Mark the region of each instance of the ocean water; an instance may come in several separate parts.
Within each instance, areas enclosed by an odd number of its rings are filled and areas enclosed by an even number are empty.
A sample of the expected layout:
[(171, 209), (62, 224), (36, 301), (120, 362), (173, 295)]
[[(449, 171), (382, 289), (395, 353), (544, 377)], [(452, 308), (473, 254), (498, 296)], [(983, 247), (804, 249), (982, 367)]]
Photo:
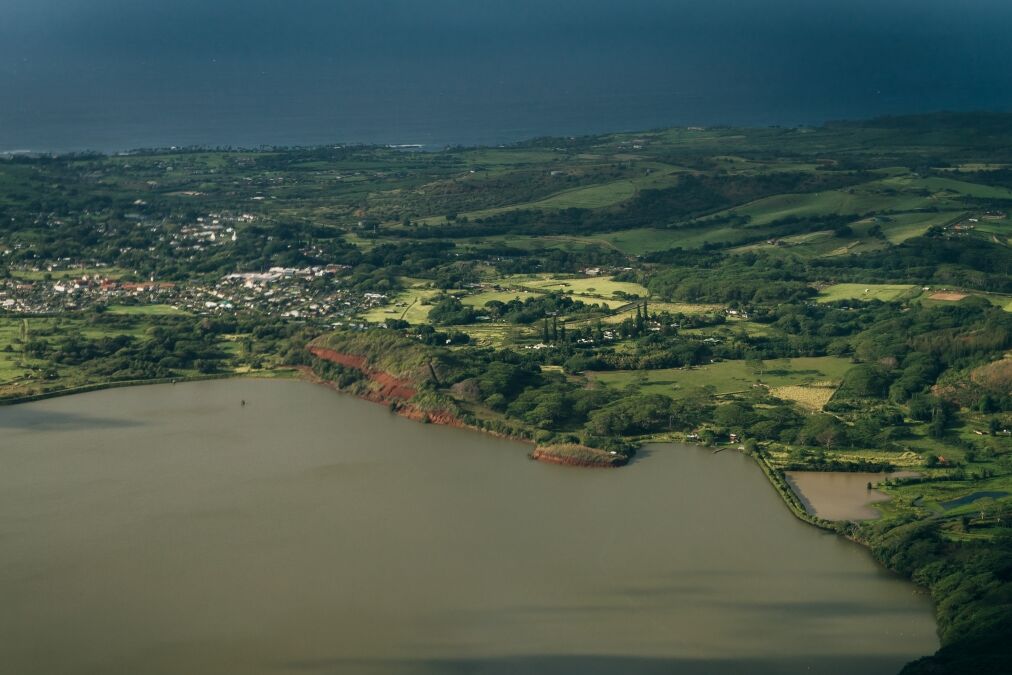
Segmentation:
[(0, 5), (0, 151), (118, 150), (171, 145), (249, 146), (342, 143), (499, 144), (533, 137), (686, 125), (818, 124), (826, 120), (945, 110), (1012, 110), (1012, 68), (1008, 68), (1006, 30), (1012, 23), (1012, 3), (1002, 0), (953, 3), (940, 0), (763, 0), (540, 0), (469, 2), (462, 0), (304, 0), (287, 4), (264, 0), (177, 0), (4, 0)]

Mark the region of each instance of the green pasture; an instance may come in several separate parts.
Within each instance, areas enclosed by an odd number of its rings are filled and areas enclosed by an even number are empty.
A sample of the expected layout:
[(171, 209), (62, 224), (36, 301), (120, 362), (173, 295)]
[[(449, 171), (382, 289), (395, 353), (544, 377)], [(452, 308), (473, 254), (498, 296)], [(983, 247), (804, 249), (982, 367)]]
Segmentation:
[(374, 308), (362, 314), (362, 318), (373, 323), (382, 323), (391, 319), (398, 319), (407, 321), (413, 325), (425, 323), (432, 306), (428, 302), (442, 292), (438, 289), (410, 288), (399, 293), (389, 300), (388, 304)]
[(698, 367), (631, 371), (603, 371), (587, 372), (588, 377), (607, 386), (622, 388), (632, 385), (638, 385), (644, 393), (659, 393), (677, 398), (702, 387), (712, 388), (715, 395), (746, 391), (759, 382), (772, 387), (795, 385), (838, 384), (853, 365), (849, 359), (834, 357), (808, 357), (802, 358), (770, 360), (762, 364), (762, 374), (746, 361), (725, 361)]
[(532, 297), (537, 297), (538, 293), (532, 291), (518, 290), (511, 290), (497, 291), (493, 290), (483, 292), (473, 295), (465, 296), (461, 298), (463, 304), (479, 308), (484, 307), (487, 302), (496, 301), (506, 303), (518, 298), (522, 301)]
[(934, 226), (942, 226), (960, 217), (963, 212), (957, 211), (944, 211), (935, 213), (923, 212), (890, 215), (887, 220), (878, 223), (881, 227), (887, 239), (894, 244), (898, 244), (911, 238), (922, 235), (930, 228)]
[[(651, 314), (667, 312), (673, 315), (677, 314), (692, 315), (702, 315), (722, 313), (724, 309), (723, 305), (662, 302), (651, 301), (648, 306), (648, 310)], [(603, 319), (603, 323), (612, 324), (617, 324), (628, 318), (634, 319), (638, 308), (641, 303), (637, 302), (623, 310), (618, 311)]]
[(896, 189), (874, 188), (875, 182), (844, 190), (833, 190), (816, 193), (792, 194), (782, 194), (761, 199), (742, 206), (733, 208), (721, 213), (749, 216), (751, 226), (763, 225), (788, 217), (810, 217), (840, 214), (863, 214), (887, 211), (909, 211), (935, 205), (931, 197), (919, 194), (903, 192)]
[(167, 304), (152, 304), (148, 305), (111, 305), (106, 309), (110, 314), (129, 315), (185, 315), (189, 313)]
[(653, 252), (666, 250), (678, 247), (688, 249), (699, 248), (708, 243), (732, 243), (748, 241), (766, 236), (766, 231), (762, 229), (746, 229), (728, 226), (666, 229), (640, 228), (592, 235), (587, 238), (599, 241), (630, 255), (641, 255)]
[(842, 283), (830, 286), (821, 290), (817, 299), (818, 302), (831, 302), (843, 300), (859, 300), (863, 301), (878, 300), (885, 302), (889, 302), (916, 295), (917, 286), (908, 284), (874, 284)]
[(615, 293), (623, 293), (627, 295), (635, 295), (646, 299), (649, 295), (649, 291), (639, 283), (615, 281), (612, 277), (576, 277), (570, 278), (551, 275), (538, 275), (536, 276), (519, 276), (507, 277), (502, 283), (526, 289), (544, 292), (550, 292), (555, 291), (593, 297), (618, 300)]

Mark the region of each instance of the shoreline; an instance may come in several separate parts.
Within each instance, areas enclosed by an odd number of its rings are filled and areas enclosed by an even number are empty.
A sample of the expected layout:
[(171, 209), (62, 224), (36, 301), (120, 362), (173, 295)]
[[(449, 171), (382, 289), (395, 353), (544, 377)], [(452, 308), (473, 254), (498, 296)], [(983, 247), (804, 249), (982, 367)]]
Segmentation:
[(483, 433), (496, 437), (536, 445), (527, 456), (532, 460), (552, 464), (588, 468), (617, 468), (628, 463), (628, 458), (613, 456), (601, 450), (576, 444), (558, 444), (540, 445), (533, 439), (519, 435), (487, 429), (467, 422), (454, 412), (446, 409), (426, 410), (409, 401), (417, 392), (413, 382), (369, 366), (365, 356), (343, 353), (329, 348), (311, 345), (306, 350), (316, 359), (356, 370), (364, 375), (369, 382), (378, 386), (365, 392), (349, 391), (317, 374), (310, 365), (298, 366), (297, 370), (314, 383), (321, 384), (341, 393), (350, 394), (361, 399), (388, 406), (392, 413), (418, 422), (436, 424)]
[(0, 398), (0, 406), (10, 406), (55, 398), (111, 389), (138, 386), (182, 383), (257, 376), (241, 373), (220, 373), (194, 376), (186, 376), (140, 380), (123, 380), (88, 384), (15, 397)]
[[(605, 468), (620, 469), (629, 462), (611, 463), (592, 462), (546, 453), (545, 446), (538, 446), (533, 439), (483, 428), (466, 423), (448, 411), (426, 411), (405, 402), (360, 394), (343, 389), (336, 384), (317, 375), (308, 364), (255, 373), (228, 373), (200, 376), (100, 383), (58, 390), (16, 398), (0, 400), (0, 406), (8, 406), (60, 397), (131, 386), (158, 385), (243, 378), (260, 379), (279, 379), (271, 375), (280, 372), (298, 373), (297, 379), (313, 384), (326, 387), (340, 394), (351, 395), (361, 400), (387, 405), (394, 414), (419, 423), (431, 423), (489, 435), (535, 446), (526, 456), (531, 460), (554, 465), (584, 468)], [(809, 514), (800, 499), (787, 481), (782, 471), (770, 465), (763, 455), (749, 455), (764, 475), (784, 505), (797, 520), (826, 532), (840, 536), (864, 548), (881, 568), (912, 584), (919, 593), (931, 593), (929, 589), (904, 576), (878, 560), (870, 543), (862, 537), (852, 521), (831, 521)], [(705, 446), (685, 442), (702, 450)], [(937, 615), (934, 621), (938, 627)]]
[[(553, 454), (549, 449), (554, 446), (540, 446), (531, 438), (487, 429), (465, 422), (449, 411), (427, 411), (407, 402), (374, 395), (360, 394), (343, 389), (333, 382), (316, 375), (309, 364), (269, 370), (261, 373), (227, 373), (144, 380), (116, 381), (90, 384), (10, 398), (0, 398), (0, 406), (10, 406), (68, 396), (118, 388), (244, 378), (259, 379), (277, 379), (272, 373), (298, 373), (298, 379), (329, 388), (336, 392), (374, 403), (390, 406), (391, 412), (415, 422), (436, 424), (471, 431), (535, 446), (528, 455), (531, 460), (552, 464), (590, 468), (622, 468), (628, 461), (611, 463), (589, 462)], [(859, 543), (866, 544), (847, 533), (849, 521), (834, 521), (823, 519), (809, 513), (787, 481), (783, 471), (772, 467), (762, 455), (751, 455), (753, 459), (792, 514), (801, 521), (823, 530), (837, 533)], [(679, 441), (684, 444), (706, 450), (706, 446)], [(369, 369), (359, 369), (368, 376)], [(592, 448), (586, 449), (596, 452), (605, 452)]]
[[(351, 395), (362, 400), (389, 406), (395, 414), (416, 422), (438, 424), (485, 434), (535, 446), (527, 456), (533, 460), (551, 464), (590, 468), (622, 468), (629, 461), (610, 463), (581, 461), (577, 459), (555, 455), (548, 449), (553, 446), (540, 446), (531, 438), (487, 429), (465, 422), (449, 411), (427, 411), (405, 401), (351, 392), (317, 375), (308, 364), (262, 371), (258, 373), (226, 373), (145, 380), (116, 381), (90, 384), (10, 398), (0, 398), (0, 406), (10, 406), (67, 396), (118, 388), (244, 378), (259, 379), (276, 379), (275, 373), (298, 373), (298, 378), (313, 384), (324, 386), (342, 394)], [(787, 481), (782, 471), (770, 466), (764, 457), (754, 454), (753, 459), (792, 514), (799, 520), (823, 530), (837, 533), (849, 539), (865, 544), (847, 533), (848, 521), (833, 521), (820, 518), (809, 513)], [(368, 376), (371, 371), (361, 359), (362, 366), (342, 364), (359, 370)], [(707, 446), (678, 441), (702, 449)], [(586, 449), (596, 452), (604, 452), (593, 448)], [(321, 358), (311, 351), (316, 358)], [(387, 377), (398, 380), (384, 373)]]

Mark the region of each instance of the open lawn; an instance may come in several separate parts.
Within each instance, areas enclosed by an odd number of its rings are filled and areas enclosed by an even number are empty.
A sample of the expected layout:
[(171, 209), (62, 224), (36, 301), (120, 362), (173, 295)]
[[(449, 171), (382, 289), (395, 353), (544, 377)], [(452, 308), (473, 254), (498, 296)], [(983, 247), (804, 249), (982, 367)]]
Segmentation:
[(614, 281), (612, 277), (574, 277), (570, 278), (551, 275), (521, 276), (506, 277), (501, 283), (507, 285), (543, 292), (557, 291), (592, 297), (598, 297), (608, 299), (623, 299), (615, 295), (618, 293), (646, 298), (649, 296), (649, 291), (638, 283)]
[(918, 287), (908, 284), (868, 284), (844, 283), (830, 286), (823, 289), (817, 298), (818, 302), (831, 302), (843, 300), (859, 300), (863, 301), (878, 300), (885, 302), (889, 302), (904, 298), (912, 297), (919, 293)]
[(586, 373), (590, 379), (612, 387), (624, 387), (637, 383), (645, 393), (662, 393), (676, 398), (702, 387), (712, 387), (715, 394), (724, 394), (745, 391), (760, 382), (773, 388), (792, 386), (824, 387), (828, 388), (837, 386), (852, 365), (849, 359), (834, 357), (812, 357), (808, 358), (783, 359), (764, 362), (762, 375), (745, 361), (725, 361), (692, 368), (630, 371), (599, 371)]
[(151, 304), (149, 305), (112, 305), (108, 307), (107, 311), (112, 314), (137, 314), (160, 315), (184, 315), (188, 313), (170, 305), (162, 304)]

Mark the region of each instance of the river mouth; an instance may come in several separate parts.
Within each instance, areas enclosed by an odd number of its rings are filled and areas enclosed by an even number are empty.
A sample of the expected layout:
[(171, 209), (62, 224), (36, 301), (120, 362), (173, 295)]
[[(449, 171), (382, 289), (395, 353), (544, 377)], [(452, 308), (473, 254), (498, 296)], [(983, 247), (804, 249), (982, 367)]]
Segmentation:
[(233, 380), (112, 390), (0, 409), (0, 463), (0, 660), (18, 674), (87, 672), (342, 673), (634, 673), (895, 673), (906, 661), (937, 649), (930, 603), (911, 586), (882, 571), (860, 547), (795, 520), (749, 458), (673, 444), (651, 445), (648, 459), (614, 471), (589, 471), (529, 462), (529, 446), (471, 432), (404, 421), (383, 408), (301, 382)]

